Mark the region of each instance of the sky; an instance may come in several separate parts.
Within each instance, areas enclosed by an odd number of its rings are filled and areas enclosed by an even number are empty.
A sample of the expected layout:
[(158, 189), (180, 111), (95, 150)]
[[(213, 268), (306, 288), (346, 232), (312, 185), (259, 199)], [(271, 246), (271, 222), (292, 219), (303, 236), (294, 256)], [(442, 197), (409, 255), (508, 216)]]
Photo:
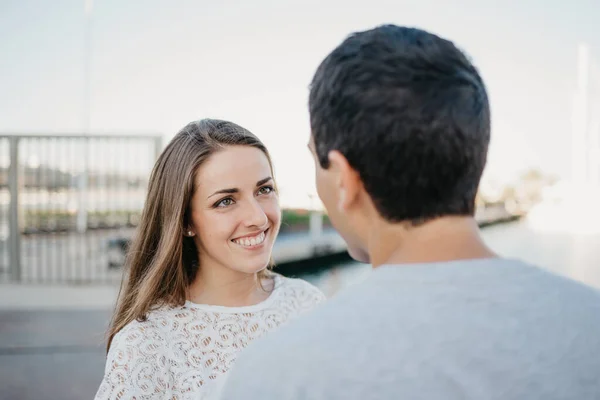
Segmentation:
[[(206, 117), (231, 120), (255, 132), (271, 151), (284, 204), (304, 201), (309, 193), (314, 194), (313, 163), (306, 146), (309, 135), (307, 103), (309, 82), (320, 61), (350, 33), (387, 23), (423, 28), (453, 41), (472, 58), (487, 85), (492, 109), (492, 138), (486, 180), (511, 180), (518, 172), (531, 167), (568, 179), (571, 165), (572, 104), (577, 77), (577, 45), (587, 43), (600, 78), (600, 3), (596, 0), (561, 1), (553, 0), (481, 0), (355, 1), (321, 0), (240, 1), (94, 0), (89, 17), (89, 130), (93, 133), (161, 134), (166, 142), (188, 122)], [(86, 126), (85, 45), (85, 0), (0, 0), (0, 133), (81, 133)]]

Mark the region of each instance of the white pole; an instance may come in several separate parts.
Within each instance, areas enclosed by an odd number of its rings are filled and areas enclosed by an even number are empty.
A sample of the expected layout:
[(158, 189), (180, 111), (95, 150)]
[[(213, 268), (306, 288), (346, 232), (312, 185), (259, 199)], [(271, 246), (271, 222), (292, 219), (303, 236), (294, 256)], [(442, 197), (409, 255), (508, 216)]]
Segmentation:
[(83, 126), (85, 134), (89, 134), (90, 126), (91, 87), (91, 68), (92, 26), (92, 22), (93, 0), (85, 0), (85, 23), (84, 30), (85, 28), (84, 37), (84, 72), (83, 115)]
[[(92, 35), (92, 22), (93, 0), (85, 0), (84, 44), (84, 65), (83, 88), (83, 97), (82, 101), (83, 113), (82, 121), (83, 125), (83, 132), (87, 137), (90, 132), (91, 85), (91, 57)], [(79, 179), (79, 196), (77, 220), (77, 231), (83, 234), (87, 229), (87, 198), (89, 171), (89, 140), (84, 138), (83, 167)]]
[(315, 205), (316, 200), (318, 197), (313, 194), (309, 194), (310, 203), (309, 218), (309, 230), (310, 240), (313, 248), (313, 252), (318, 252), (322, 244), (323, 222), (323, 215), (322, 211), (318, 209)]
[(591, 53), (588, 60), (589, 66), (589, 85), (591, 88), (589, 91), (590, 100), (589, 119), (589, 126), (588, 133), (590, 142), (589, 144), (590, 178), (592, 186), (596, 188), (600, 188), (600, 70), (596, 62), (596, 60)]
[(593, 103), (594, 107), (592, 108), (589, 133), (590, 142), (589, 151), (589, 169), (590, 182), (592, 186), (597, 188), (600, 187), (600, 120), (597, 110), (600, 110), (600, 100)]
[(589, 183), (589, 145), (588, 141), (589, 97), (589, 54), (588, 47), (584, 44), (578, 45), (578, 62), (577, 85), (574, 102), (573, 115), (572, 150), (572, 171), (574, 183), (578, 185), (584, 185)]

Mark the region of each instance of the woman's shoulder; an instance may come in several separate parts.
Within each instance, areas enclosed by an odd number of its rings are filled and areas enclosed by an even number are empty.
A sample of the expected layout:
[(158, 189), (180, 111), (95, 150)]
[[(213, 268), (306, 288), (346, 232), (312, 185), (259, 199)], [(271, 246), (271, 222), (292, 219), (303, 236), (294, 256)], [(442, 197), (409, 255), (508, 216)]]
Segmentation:
[(111, 348), (115, 347), (122, 348), (132, 348), (147, 345), (157, 349), (168, 343), (169, 338), (173, 332), (174, 327), (180, 326), (176, 323), (178, 319), (182, 321), (186, 319), (186, 310), (182, 307), (163, 306), (152, 310), (148, 313), (145, 319), (141, 320), (133, 320), (128, 323), (114, 336)]
[(283, 296), (287, 297), (291, 297), (311, 303), (316, 304), (320, 303), (326, 300), (325, 295), (315, 286), (305, 280), (298, 278), (289, 278), (275, 273), (277, 288), (282, 291)]
[(278, 285), (282, 287), (313, 291), (320, 291), (317, 287), (305, 280), (300, 278), (295, 278), (287, 277), (277, 273), (272, 273)]

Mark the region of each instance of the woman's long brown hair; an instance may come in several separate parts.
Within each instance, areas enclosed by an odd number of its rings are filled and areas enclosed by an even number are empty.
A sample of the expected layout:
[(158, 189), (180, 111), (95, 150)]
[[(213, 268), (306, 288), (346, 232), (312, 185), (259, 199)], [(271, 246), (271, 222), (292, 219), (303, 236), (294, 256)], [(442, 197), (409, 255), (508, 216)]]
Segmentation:
[[(198, 251), (192, 237), (183, 236), (190, 224), (190, 204), (195, 188), (194, 181), (197, 170), (211, 155), (227, 146), (238, 145), (252, 146), (259, 149), (266, 155), (272, 168), (271, 158), (265, 146), (255, 135), (243, 128), (228, 121), (206, 119), (190, 123), (177, 133), (158, 158), (150, 177), (147, 196), (141, 218), (126, 258), (125, 269), (114, 314), (108, 331), (107, 352), (115, 335), (126, 325), (134, 320), (143, 321), (152, 308), (163, 305), (179, 306), (185, 304), (187, 288), (194, 279), (199, 266)], [(267, 271), (261, 271), (261, 279)]]

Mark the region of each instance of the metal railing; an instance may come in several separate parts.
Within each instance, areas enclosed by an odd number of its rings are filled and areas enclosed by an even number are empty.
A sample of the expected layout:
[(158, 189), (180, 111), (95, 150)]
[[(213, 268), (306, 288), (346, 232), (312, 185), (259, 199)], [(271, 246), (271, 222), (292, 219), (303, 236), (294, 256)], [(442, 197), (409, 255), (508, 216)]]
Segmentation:
[(108, 268), (110, 242), (124, 236), (131, 236), (139, 218), (145, 198), (148, 178), (153, 165), (162, 148), (161, 137), (157, 135), (89, 135), (0, 135), (0, 281), (31, 282), (88, 282), (119, 281), (122, 271)]

